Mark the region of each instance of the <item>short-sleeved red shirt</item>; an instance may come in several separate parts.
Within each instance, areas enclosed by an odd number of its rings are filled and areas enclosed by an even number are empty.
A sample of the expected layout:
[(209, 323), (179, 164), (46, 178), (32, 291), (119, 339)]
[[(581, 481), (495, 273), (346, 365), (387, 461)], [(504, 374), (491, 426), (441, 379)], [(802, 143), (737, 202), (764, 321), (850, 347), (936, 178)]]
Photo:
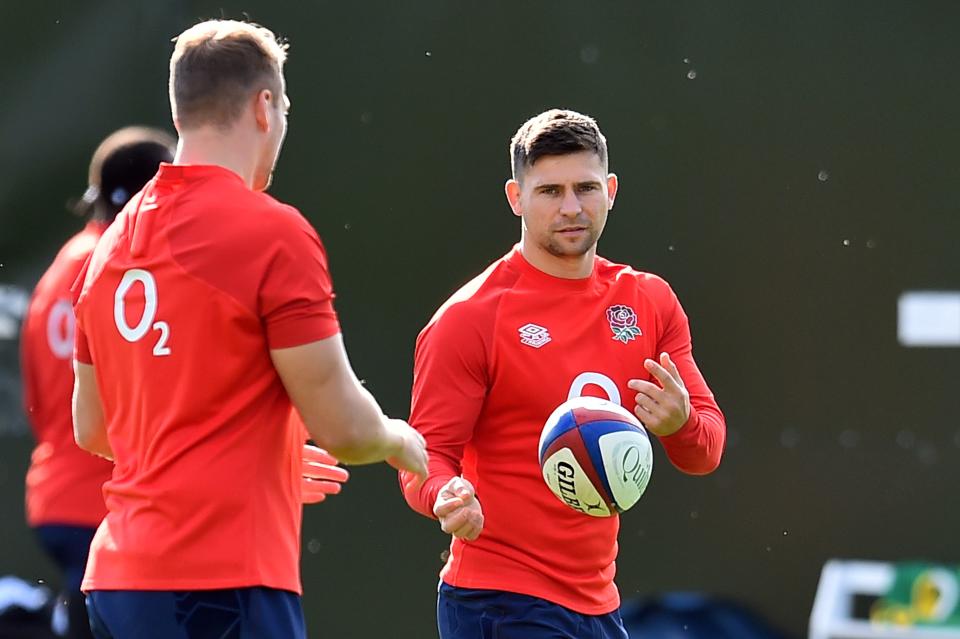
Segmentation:
[(74, 319), (70, 289), (106, 227), (103, 223), (91, 222), (65, 244), (34, 289), (21, 334), (21, 363), (25, 409), (37, 442), (26, 478), (26, 517), (31, 526), (55, 524), (97, 527), (106, 512), (101, 487), (111, 476), (112, 463), (78, 448), (74, 438), (71, 411), (71, 398), (74, 380), (72, 357), (74, 345)]
[[(627, 387), (629, 379), (652, 379), (643, 366), (644, 360), (667, 351), (678, 368), (690, 396), (691, 412), (688, 422), (675, 434), (659, 439), (670, 461), (685, 473), (709, 473), (719, 462), (725, 442), (725, 420), (694, 360), (687, 318), (671, 288), (659, 277), (596, 257), (591, 275), (583, 279), (559, 279), (537, 270), (516, 248), (447, 300), (422, 332), (417, 341), (410, 422), (425, 436), (430, 454), (429, 479), (419, 488), (408, 473), (400, 473), (406, 499), (414, 509), (429, 517), (442, 484), (460, 474), (473, 484), (484, 513), (484, 529), (474, 542), (455, 540), (441, 578), (452, 586), (509, 591), (543, 598), (585, 614), (604, 614), (616, 609), (620, 601), (614, 581), (619, 517), (593, 518), (570, 509), (553, 495), (541, 476), (537, 446), (543, 425), (554, 409), (571, 396), (590, 395), (606, 397), (632, 410), (636, 393)], [(650, 489), (656, 491), (656, 471)]]
[(263, 586), (300, 592), (299, 563), (301, 510), (299, 477), (302, 428), (270, 358), (269, 349), (297, 346), (339, 333), (325, 251), (312, 226), (294, 209), (249, 189), (238, 175), (218, 166), (162, 165), (156, 178), (134, 197), (105, 233), (91, 259), (77, 301), (77, 360), (94, 365), (116, 467), (104, 490), (108, 512), (94, 539), (83, 585), (83, 590), (149, 590), (208, 589)]

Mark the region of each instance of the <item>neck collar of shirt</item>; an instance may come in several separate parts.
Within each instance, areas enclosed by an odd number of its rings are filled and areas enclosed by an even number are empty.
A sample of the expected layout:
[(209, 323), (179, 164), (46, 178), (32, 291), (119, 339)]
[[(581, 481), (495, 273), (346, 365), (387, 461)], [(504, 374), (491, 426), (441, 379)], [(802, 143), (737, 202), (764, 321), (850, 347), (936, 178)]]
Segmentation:
[(243, 179), (232, 171), (224, 167), (217, 165), (181, 165), (165, 163), (161, 163), (157, 177), (158, 182), (179, 182), (213, 178), (223, 178), (237, 181), (245, 186)]
[(529, 263), (522, 253), (518, 243), (507, 256), (507, 261), (521, 272), (524, 277), (556, 289), (575, 290), (579, 291), (588, 289), (595, 283), (597, 275), (597, 259), (595, 256), (593, 268), (590, 275), (584, 278), (572, 279), (557, 277), (544, 272)]

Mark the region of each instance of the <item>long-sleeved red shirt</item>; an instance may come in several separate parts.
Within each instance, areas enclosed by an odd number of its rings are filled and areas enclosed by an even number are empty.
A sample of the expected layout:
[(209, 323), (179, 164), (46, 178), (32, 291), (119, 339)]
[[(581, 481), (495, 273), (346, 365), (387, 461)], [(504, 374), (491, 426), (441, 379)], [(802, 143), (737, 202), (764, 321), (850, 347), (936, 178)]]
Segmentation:
[(101, 488), (111, 475), (113, 464), (78, 447), (74, 439), (71, 406), (74, 378), (73, 365), (74, 317), (71, 299), (71, 287), (106, 227), (100, 222), (91, 222), (66, 243), (35, 288), (24, 323), (21, 341), (21, 358), (23, 374), (24, 405), (37, 442), (26, 478), (26, 513), (30, 526), (53, 524), (96, 527), (107, 513)]
[[(592, 395), (608, 398), (633, 410), (635, 393), (626, 386), (630, 379), (651, 379), (642, 362), (667, 351), (675, 362), (690, 395), (691, 415), (679, 432), (659, 440), (672, 463), (686, 474), (707, 474), (718, 466), (725, 442), (725, 420), (693, 358), (688, 320), (673, 291), (661, 278), (597, 257), (590, 277), (574, 280), (553, 277), (528, 264), (517, 247), (452, 296), (418, 336), (410, 422), (426, 437), (430, 455), (429, 479), (418, 489), (408, 474), (400, 473), (406, 499), (415, 510), (430, 517), (439, 490), (452, 476), (461, 475), (473, 484), (484, 512), (485, 526), (477, 541), (454, 540), (441, 578), (452, 586), (509, 591), (539, 597), (585, 614), (605, 614), (619, 607), (619, 595), (614, 582), (619, 517), (593, 518), (565, 506), (550, 491), (541, 476), (537, 447), (543, 424), (554, 409), (571, 396)], [(657, 490), (655, 472), (649, 489)]]

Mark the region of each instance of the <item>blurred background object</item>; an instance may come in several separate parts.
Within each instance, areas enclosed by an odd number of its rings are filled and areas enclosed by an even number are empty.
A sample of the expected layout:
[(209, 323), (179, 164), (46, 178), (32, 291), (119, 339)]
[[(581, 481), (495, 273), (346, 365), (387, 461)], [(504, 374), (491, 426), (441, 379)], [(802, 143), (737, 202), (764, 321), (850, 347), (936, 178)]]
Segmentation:
[(59, 606), (50, 590), (45, 586), (32, 584), (22, 579), (11, 576), (0, 576), (0, 636), (4, 639), (52, 639), (63, 636), (65, 629), (66, 612)]
[(788, 639), (789, 636), (775, 629), (761, 616), (739, 603), (732, 601), (707, 597), (698, 593), (684, 593), (678, 592), (659, 595), (626, 602), (620, 607), (625, 627), (630, 636), (639, 639)]
[(959, 567), (915, 562), (888, 563), (881, 562), (830, 560), (823, 568), (811, 616), (809, 639), (960, 639), (960, 571)]

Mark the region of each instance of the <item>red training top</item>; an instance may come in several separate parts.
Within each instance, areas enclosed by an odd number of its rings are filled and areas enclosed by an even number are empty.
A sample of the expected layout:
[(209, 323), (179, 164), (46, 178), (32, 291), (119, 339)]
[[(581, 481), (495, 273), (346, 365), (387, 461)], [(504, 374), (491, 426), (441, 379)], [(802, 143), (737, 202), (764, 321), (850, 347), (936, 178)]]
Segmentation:
[(619, 607), (619, 595), (614, 582), (619, 517), (595, 518), (576, 512), (556, 498), (544, 482), (538, 460), (538, 442), (544, 423), (553, 410), (570, 396), (591, 395), (608, 398), (632, 411), (636, 393), (626, 387), (629, 379), (652, 379), (643, 366), (644, 360), (668, 351), (689, 390), (692, 411), (689, 420), (676, 434), (659, 439), (673, 464), (689, 474), (709, 473), (718, 465), (725, 442), (725, 420), (693, 359), (688, 321), (674, 293), (662, 279), (597, 257), (590, 277), (576, 280), (555, 278), (529, 265), (517, 247), (452, 296), (439, 310), (419, 336), (416, 347), (411, 422), (426, 438), (430, 457), (429, 480), (417, 491), (409, 474), (400, 473), (406, 499), (413, 508), (430, 517), (439, 490), (453, 476), (461, 474), (474, 485), (484, 513), (485, 525), (478, 539), (469, 543), (454, 539), (442, 579), (452, 586), (508, 591), (540, 597), (584, 614), (605, 614)]
[(262, 586), (299, 592), (300, 486), (302, 427), (270, 359), (270, 350), (301, 345), (339, 333), (325, 251), (313, 228), (295, 209), (248, 188), (239, 176), (221, 167), (162, 165), (156, 178), (130, 201), (96, 247), (77, 301), (77, 360), (94, 366), (116, 469), (104, 489), (108, 513), (93, 541), (82, 590), (187, 590)]
[(113, 463), (79, 449), (74, 438), (71, 410), (71, 402), (74, 380), (72, 361), (74, 342), (74, 318), (70, 289), (107, 225), (92, 221), (65, 244), (36, 286), (24, 321), (21, 338), (21, 362), (25, 409), (37, 442), (26, 478), (26, 514), (29, 525), (36, 526), (52, 524), (97, 527), (106, 512), (101, 486), (110, 478)]

